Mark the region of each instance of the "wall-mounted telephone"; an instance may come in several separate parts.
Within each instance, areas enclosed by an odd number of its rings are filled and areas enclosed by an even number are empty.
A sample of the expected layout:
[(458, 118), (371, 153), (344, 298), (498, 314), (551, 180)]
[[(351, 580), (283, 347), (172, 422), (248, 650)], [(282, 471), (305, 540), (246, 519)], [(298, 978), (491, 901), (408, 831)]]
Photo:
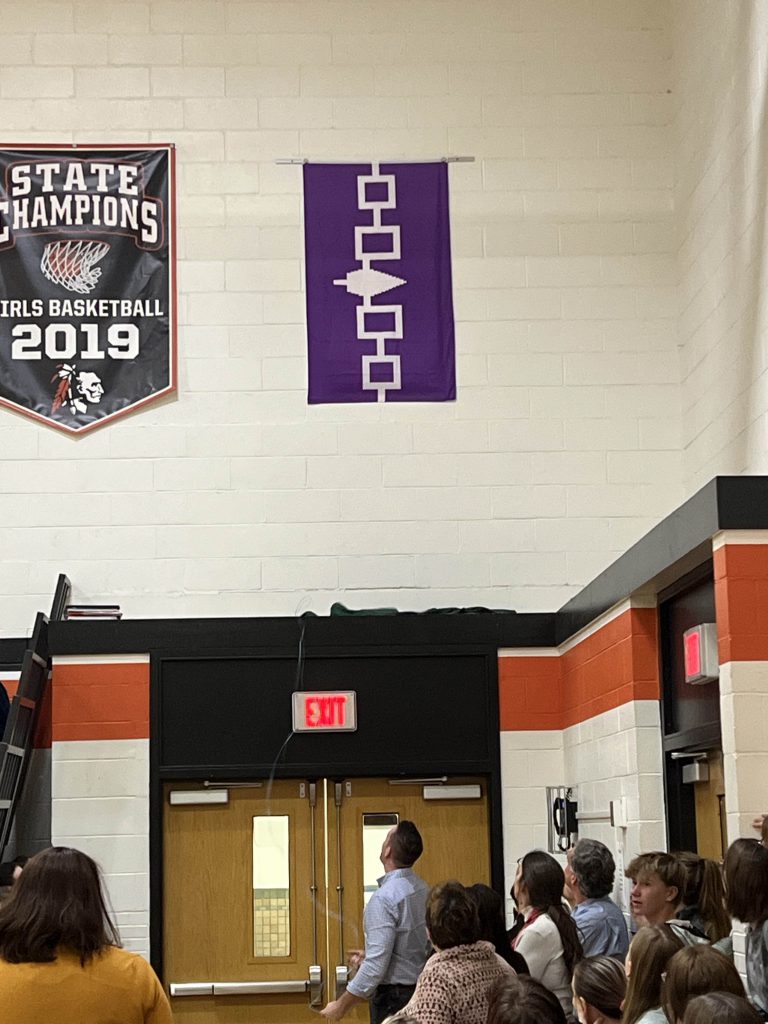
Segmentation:
[(550, 813), (549, 828), (549, 851), (555, 853), (564, 853), (575, 844), (578, 838), (578, 821), (577, 817), (578, 805), (571, 787), (547, 787), (547, 802)]

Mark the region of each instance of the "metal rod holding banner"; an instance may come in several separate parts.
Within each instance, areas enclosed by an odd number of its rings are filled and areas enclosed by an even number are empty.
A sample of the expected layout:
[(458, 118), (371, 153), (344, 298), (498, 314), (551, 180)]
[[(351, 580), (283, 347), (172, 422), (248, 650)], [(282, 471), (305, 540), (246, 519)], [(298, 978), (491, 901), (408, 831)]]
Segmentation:
[[(417, 162), (471, 163), (476, 161), (475, 156), (464, 155), (450, 156), (443, 155), (438, 157), (431, 158), (418, 158), (418, 162), (411, 158), (400, 158), (388, 159), (378, 158), (375, 162), (379, 164), (406, 164)], [(371, 163), (371, 159), (357, 158), (350, 158), (342, 160), (327, 160), (319, 159), (311, 160), (307, 158), (295, 157), (293, 158), (276, 158), (273, 162), (277, 165), (303, 165), (311, 163), (334, 164), (348, 164)]]

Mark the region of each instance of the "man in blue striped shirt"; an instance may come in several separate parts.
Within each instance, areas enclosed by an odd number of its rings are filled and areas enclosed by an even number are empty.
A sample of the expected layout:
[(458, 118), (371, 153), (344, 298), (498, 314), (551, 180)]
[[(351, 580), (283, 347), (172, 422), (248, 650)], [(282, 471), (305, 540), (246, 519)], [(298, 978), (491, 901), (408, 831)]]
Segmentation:
[(578, 927), (585, 957), (604, 955), (612, 956), (623, 962), (627, 954), (629, 942), (627, 926), (622, 912), (609, 896), (613, 886), (615, 874), (615, 861), (609, 849), (602, 843), (594, 839), (582, 838), (567, 853), (567, 864), (565, 868), (565, 895), (572, 906), (572, 917)]
[(403, 820), (389, 831), (383, 843), (380, 858), (386, 873), (378, 879), (379, 888), (371, 896), (364, 913), (365, 951), (352, 951), (350, 962), (359, 968), (340, 998), (327, 1004), (320, 1014), (327, 1019), (338, 1022), (355, 1003), (369, 999), (371, 1024), (379, 1024), (406, 1004), (413, 993), (417, 979), (431, 950), (425, 924), (425, 909), (429, 886), (413, 870), (413, 865), (423, 851), (423, 842), (414, 822)]

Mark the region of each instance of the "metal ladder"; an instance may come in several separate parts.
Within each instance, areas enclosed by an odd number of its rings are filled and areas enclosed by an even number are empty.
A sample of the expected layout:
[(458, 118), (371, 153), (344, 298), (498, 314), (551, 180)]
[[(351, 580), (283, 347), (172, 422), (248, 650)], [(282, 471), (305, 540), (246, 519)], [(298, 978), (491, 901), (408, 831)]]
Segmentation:
[(48, 647), (48, 621), (61, 619), (72, 589), (68, 578), (62, 574), (58, 578), (50, 618), (40, 612), (36, 616), (33, 633), (23, 657), (18, 690), (12, 700), (0, 747), (0, 858), (6, 849), (10, 836), (15, 813), (22, 794), (41, 706), (50, 674), (50, 659)]

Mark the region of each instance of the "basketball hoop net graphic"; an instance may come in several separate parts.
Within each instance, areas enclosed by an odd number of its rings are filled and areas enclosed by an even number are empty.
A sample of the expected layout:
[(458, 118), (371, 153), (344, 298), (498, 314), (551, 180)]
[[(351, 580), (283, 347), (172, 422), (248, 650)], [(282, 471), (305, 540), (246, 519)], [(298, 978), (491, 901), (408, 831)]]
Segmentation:
[(49, 243), (45, 248), (41, 261), (40, 267), (45, 277), (54, 284), (60, 285), (67, 290), (83, 294), (91, 292), (96, 285), (102, 272), (100, 268), (94, 266), (106, 255), (110, 248), (108, 243), (95, 240), (79, 239), (66, 239)]

